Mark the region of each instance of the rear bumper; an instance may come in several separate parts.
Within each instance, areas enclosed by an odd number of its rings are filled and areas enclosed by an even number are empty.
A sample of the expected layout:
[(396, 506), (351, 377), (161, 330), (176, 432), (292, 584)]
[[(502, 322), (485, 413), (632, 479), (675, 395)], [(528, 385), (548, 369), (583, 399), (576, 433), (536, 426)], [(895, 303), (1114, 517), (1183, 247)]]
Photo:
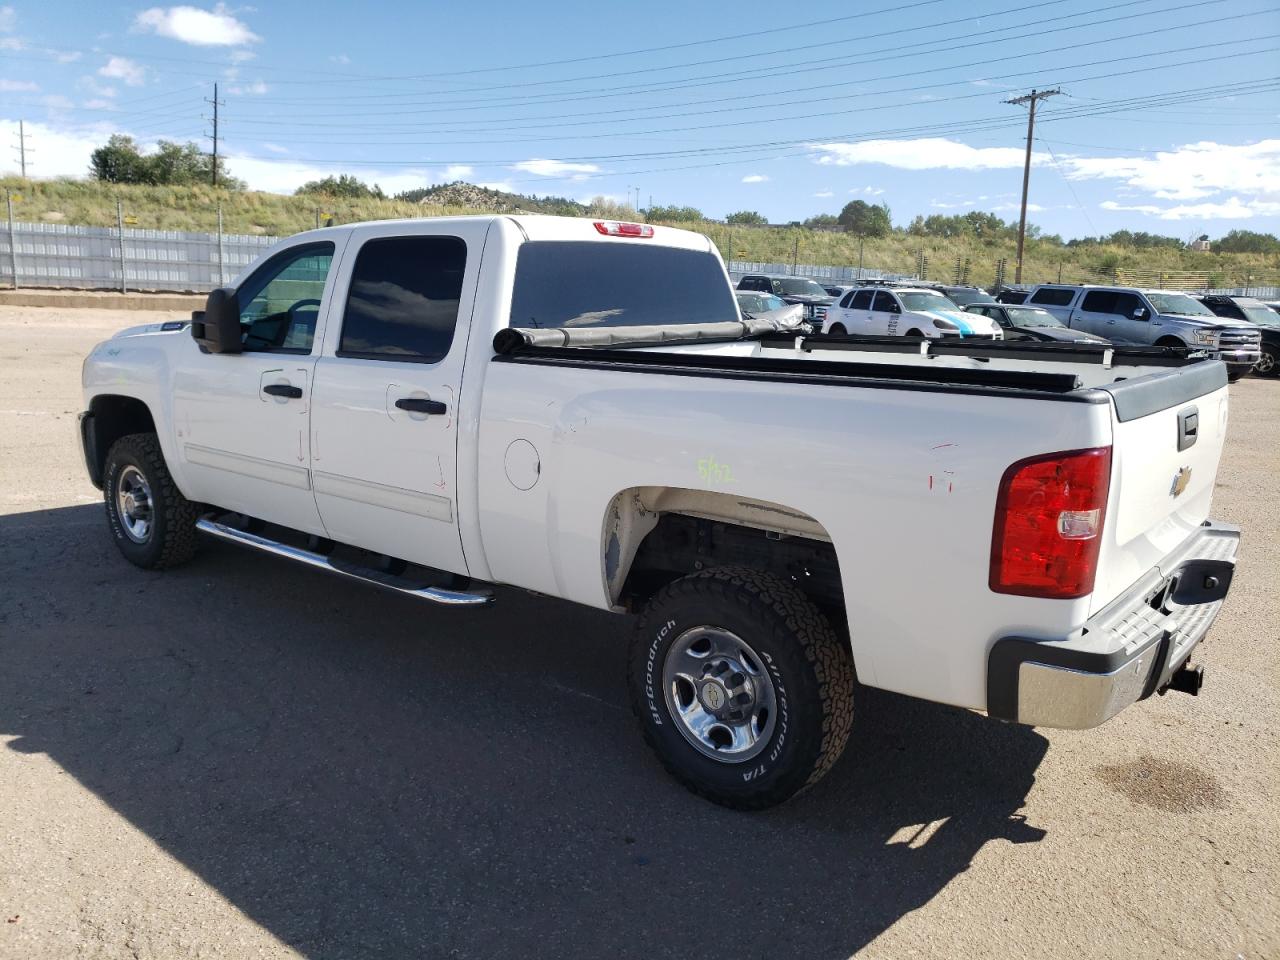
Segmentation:
[(1213, 624), (1231, 583), (1240, 533), (1235, 526), (1208, 522), (1166, 559), (1069, 638), (1053, 642), (1010, 636), (996, 641), (989, 656), (987, 687), (988, 713), (998, 718), (1038, 726), (1083, 730), (1101, 724), (1131, 704), (1165, 689)]

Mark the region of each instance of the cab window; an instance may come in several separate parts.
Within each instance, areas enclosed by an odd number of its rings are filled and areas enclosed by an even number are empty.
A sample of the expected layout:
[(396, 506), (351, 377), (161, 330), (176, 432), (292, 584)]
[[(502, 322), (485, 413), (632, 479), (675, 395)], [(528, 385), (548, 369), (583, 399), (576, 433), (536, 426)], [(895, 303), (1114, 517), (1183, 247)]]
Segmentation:
[(354, 265), (337, 356), (367, 359), (435, 363), (444, 358), (450, 350), (456, 327), (466, 261), (466, 244), (461, 238), (448, 236), (416, 236), (368, 240), (361, 248)]
[(1031, 303), (1055, 306), (1066, 306), (1071, 302), (1075, 294), (1074, 290), (1070, 288), (1060, 288), (1047, 287), (1037, 290), (1030, 299)]
[(874, 298), (872, 310), (878, 312), (897, 313), (901, 312), (899, 307), (892, 295), (884, 291), (877, 291)]
[(859, 309), (868, 310), (871, 308), (871, 304), (874, 291), (864, 289), (856, 292), (850, 304), (850, 309)]
[(284, 251), (269, 260), (243, 283), (237, 292), (241, 317), (242, 349), (247, 352), (275, 352), (307, 354), (312, 350), (322, 297), (335, 249), (333, 242), (322, 242), (300, 246)]

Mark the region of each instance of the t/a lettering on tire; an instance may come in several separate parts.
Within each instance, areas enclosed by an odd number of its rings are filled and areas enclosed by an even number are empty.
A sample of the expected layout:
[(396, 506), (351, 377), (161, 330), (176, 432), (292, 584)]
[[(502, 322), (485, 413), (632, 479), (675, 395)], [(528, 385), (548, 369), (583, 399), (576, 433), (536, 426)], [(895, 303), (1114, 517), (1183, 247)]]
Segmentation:
[(648, 603), (640, 619), (629, 657), (629, 683), (633, 707), (646, 740), (669, 772), (691, 790), (719, 804), (740, 809), (759, 809), (782, 803), (814, 785), (832, 767), (844, 749), (852, 727), (855, 674), (850, 652), (822, 613), (796, 586), (779, 577), (746, 568), (724, 567), (696, 573), (669, 584)]

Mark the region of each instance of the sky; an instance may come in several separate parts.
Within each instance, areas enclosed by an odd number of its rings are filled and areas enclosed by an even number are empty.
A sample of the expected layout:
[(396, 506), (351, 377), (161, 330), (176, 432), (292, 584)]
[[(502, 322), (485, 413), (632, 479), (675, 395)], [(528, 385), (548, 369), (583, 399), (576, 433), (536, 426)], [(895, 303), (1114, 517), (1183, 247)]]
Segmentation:
[(888, 205), (894, 221), (980, 209), (1016, 220), (1026, 142), (1027, 107), (1003, 102), (1036, 89), (1062, 92), (1038, 102), (1028, 218), (1047, 232), (1075, 238), (1129, 228), (1185, 238), (1242, 228), (1280, 234), (1280, 4), (1275, 0), (832, 0), (786, 5), (770, 2), (527, 3), (400, 0), (202, 6), (0, 1), (0, 172), (18, 172), (18, 120), (25, 122), (29, 177), (85, 176), (90, 152), (117, 131), (150, 145), (160, 138), (208, 145), (214, 83), (218, 83), (220, 147), (230, 172), (256, 189), (288, 193), (307, 180), (347, 172), (392, 192), (459, 179), (522, 193), (699, 207), (710, 218), (753, 209), (777, 223), (838, 211), (853, 198)]

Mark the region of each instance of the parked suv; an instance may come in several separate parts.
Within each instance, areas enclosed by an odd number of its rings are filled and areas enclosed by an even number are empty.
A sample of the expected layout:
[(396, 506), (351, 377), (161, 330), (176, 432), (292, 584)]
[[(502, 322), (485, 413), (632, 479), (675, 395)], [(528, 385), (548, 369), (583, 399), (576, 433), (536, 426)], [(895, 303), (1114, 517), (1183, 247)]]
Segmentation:
[(750, 274), (742, 277), (737, 286), (737, 290), (770, 293), (788, 303), (801, 304), (804, 308), (804, 318), (819, 326), (825, 320), (827, 309), (835, 300), (819, 283), (810, 278), (785, 275)]
[(992, 318), (964, 312), (945, 296), (932, 289), (903, 287), (890, 289), (882, 287), (851, 291), (829, 310), (822, 332), (838, 335), (852, 334), (921, 336), (928, 338), (971, 337), (1003, 339), (1001, 329)]
[(960, 307), (965, 308), (972, 304), (989, 304), (997, 302), (995, 298), (980, 288), (973, 286), (930, 285), (928, 286), (945, 296)]
[(1210, 357), (1224, 361), (1228, 367), (1228, 377), (1234, 383), (1260, 360), (1260, 335), (1257, 327), (1250, 322), (1217, 316), (1196, 298), (1184, 292), (1122, 287), (1043, 284), (1036, 287), (1026, 303), (1047, 310), (1069, 327), (1098, 335), (1115, 343), (1182, 347), (1206, 352)]
[(1280, 356), (1280, 311), (1255, 298), (1220, 295), (1210, 295), (1199, 298), (1216, 316), (1251, 322), (1259, 328), (1261, 338), (1260, 357), (1254, 368), (1255, 373), (1262, 376), (1280, 376), (1280, 369), (1277, 365), (1277, 360)]

